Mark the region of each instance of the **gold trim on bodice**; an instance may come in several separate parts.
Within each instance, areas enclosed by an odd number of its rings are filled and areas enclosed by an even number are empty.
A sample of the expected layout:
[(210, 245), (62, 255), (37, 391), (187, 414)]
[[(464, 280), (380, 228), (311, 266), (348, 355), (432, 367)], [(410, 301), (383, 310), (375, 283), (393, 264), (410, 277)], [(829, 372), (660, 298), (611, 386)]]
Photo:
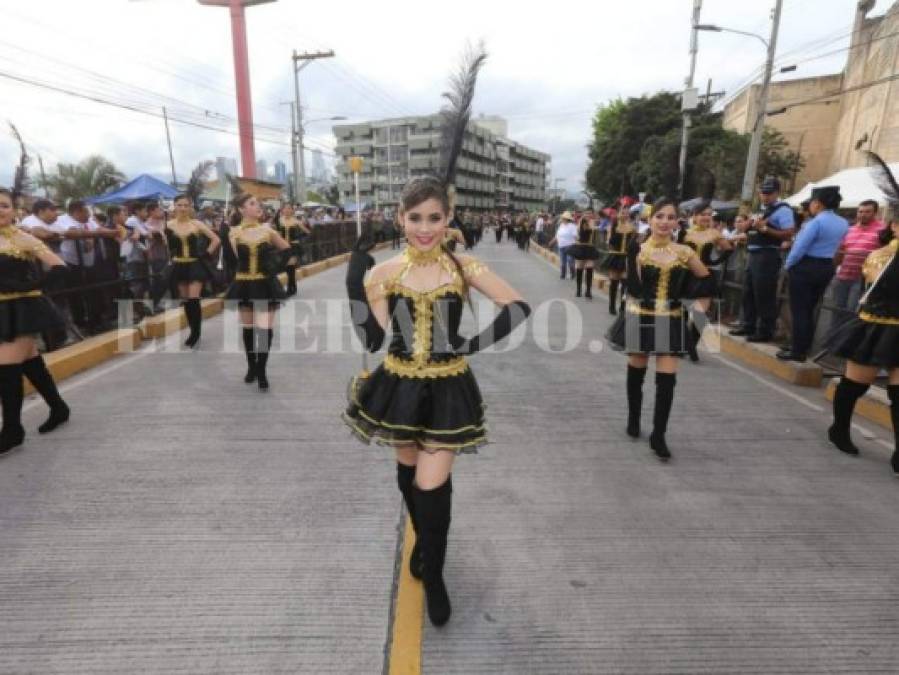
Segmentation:
[(201, 232), (200, 228), (192, 221), (188, 221), (191, 229), (185, 234), (181, 234), (172, 226), (167, 226), (167, 229), (180, 241), (181, 249), (181, 254), (177, 256), (172, 256), (172, 262), (177, 263), (189, 263), (196, 262), (198, 259), (189, 255), (190, 250), (189, 241), (190, 236), (195, 234), (199, 235)]
[[(683, 308), (671, 309), (670, 304), (670, 283), (672, 271), (677, 267), (686, 267), (689, 259), (696, 256), (696, 252), (688, 246), (674, 243), (669, 240), (660, 242), (651, 237), (640, 247), (637, 259), (641, 267), (650, 266), (659, 269), (659, 276), (653, 308), (643, 307), (639, 300), (634, 299), (628, 300), (627, 309), (631, 313), (646, 315), (677, 316), (682, 314)], [(654, 252), (671, 255), (672, 259), (668, 261), (660, 261), (653, 256)]]
[(42, 290), (32, 290), (30, 291), (0, 293), (0, 301), (6, 301), (29, 297), (38, 297), (42, 295)]
[(262, 244), (269, 243), (271, 238), (271, 231), (268, 232), (266, 236), (252, 241), (240, 238), (243, 232), (261, 227), (261, 223), (253, 223), (243, 222), (237, 227), (238, 231), (235, 237), (236, 243), (242, 244), (248, 248), (249, 252), (248, 270), (245, 272), (237, 272), (234, 280), (243, 281), (261, 280), (266, 278), (265, 274), (259, 271), (259, 248)]
[(899, 250), (899, 239), (895, 238), (889, 244), (876, 250), (869, 254), (864, 263), (863, 268), (863, 275), (867, 283), (873, 283), (882, 271)]

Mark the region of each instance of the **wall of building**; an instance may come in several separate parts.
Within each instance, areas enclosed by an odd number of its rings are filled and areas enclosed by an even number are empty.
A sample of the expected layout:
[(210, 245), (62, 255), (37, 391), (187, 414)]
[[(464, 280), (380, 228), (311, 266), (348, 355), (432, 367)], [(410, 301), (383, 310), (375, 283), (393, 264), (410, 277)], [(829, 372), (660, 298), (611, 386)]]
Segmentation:
[[(830, 167), (836, 144), (834, 132), (840, 118), (839, 92), (842, 84), (843, 74), (783, 81), (772, 83), (769, 92), (768, 111), (774, 111), (787, 106), (787, 112), (781, 114), (768, 116), (765, 125), (774, 128), (783, 134), (791, 150), (800, 154), (805, 161), (805, 167), (792, 181), (796, 190), (800, 189), (808, 182), (818, 180), (832, 173)], [(723, 125), (740, 133), (750, 133), (758, 112), (757, 104), (760, 84), (745, 89), (724, 108)], [(823, 98), (822, 102), (794, 107), (788, 107), (792, 103), (814, 99)]]
[[(352, 156), (363, 157), (363, 170), (360, 175), (360, 199), (381, 206), (396, 206), (403, 186), (410, 178), (434, 174), (439, 170), (441, 146), (440, 118), (436, 115), (418, 117), (389, 119), (349, 125), (338, 125), (333, 128), (337, 141), (336, 152), (341, 159), (339, 166), (338, 186), (342, 201), (355, 201), (353, 177), (345, 160)], [(458, 207), (482, 210), (509, 208), (520, 210), (535, 210), (544, 205), (548, 155), (517, 143), (490, 130), (504, 128), (501, 118), (488, 118), (489, 124), (480, 124), (476, 119), (469, 125), (457, 163), (456, 187)]]

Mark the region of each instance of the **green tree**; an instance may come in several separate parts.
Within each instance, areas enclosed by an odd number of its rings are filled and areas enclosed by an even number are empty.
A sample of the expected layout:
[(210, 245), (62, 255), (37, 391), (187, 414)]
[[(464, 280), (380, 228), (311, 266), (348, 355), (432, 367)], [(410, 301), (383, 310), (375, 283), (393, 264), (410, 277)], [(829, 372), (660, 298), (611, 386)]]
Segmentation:
[(53, 191), (56, 199), (60, 204), (73, 199), (82, 199), (101, 194), (118, 187), (125, 181), (125, 176), (116, 168), (112, 162), (99, 155), (91, 155), (77, 164), (58, 163), (56, 173), (47, 177), (47, 187)]

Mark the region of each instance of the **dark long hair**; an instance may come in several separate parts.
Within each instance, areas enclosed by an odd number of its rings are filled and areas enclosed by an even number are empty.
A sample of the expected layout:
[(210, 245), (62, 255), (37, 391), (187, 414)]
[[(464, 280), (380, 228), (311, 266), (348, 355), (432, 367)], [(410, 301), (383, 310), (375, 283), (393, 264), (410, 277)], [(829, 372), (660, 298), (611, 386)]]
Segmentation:
[(239, 193), (232, 201), (233, 211), (229, 223), (230, 227), (237, 227), (241, 222), (243, 218), (239, 210), (253, 195), (249, 193)]

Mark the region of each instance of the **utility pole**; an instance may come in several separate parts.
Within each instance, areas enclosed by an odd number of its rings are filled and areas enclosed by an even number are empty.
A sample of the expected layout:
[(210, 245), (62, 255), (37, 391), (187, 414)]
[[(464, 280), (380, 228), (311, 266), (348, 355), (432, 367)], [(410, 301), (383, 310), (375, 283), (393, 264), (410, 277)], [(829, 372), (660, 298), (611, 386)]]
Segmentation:
[(693, 107), (688, 98), (694, 98), (693, 87), (698, 48), (698, 32), (696, 28), (699, 22), (702, 4), (702, 0), (694, 0), (691, 28), (690, 57), (690, 70), (685, 82), (685, 91), (682, 99), (683, 121), (682, 137), (679, 161), (679, 192), (681, 197), (685, 196), (684, 191), (689, 130), (691, 126), (691, 111)]
[(41, 181), (44, 191), (44, 197), (47, 198), (49, 197), (49, 193), (47, 184), (47, 180), (41, 155), (39, 153), (38, 158), (39, 169), (41, 176)]
[[(281, 105), (290, 105), (291, 109), (291, 151), (292, 167), (294, 179), (294, 201), (297, 201), (298, 197), (296, 193), (296, 188), (298, 172), (297, 145), (297, 139), (298, 137), (296, 123), (297, 120), (294, 102), (285, 102)], [(297, 202), (301, 205), (304, 200), (301, 199)]]
[(172, 186), (177, 188), (177, 181), (173, 156), (172, 146), (166, 108), (164, 105), (162, 108), (165, 125), (168, 149), (172, 174)]
[(297, 148), (297, 166), (295, 170), (295, 184), (299, 202), (301, 204), (306, 201), (305, 167), (304, 158), (304, 130), (299, 85), (299, 72), (315, 59), (328, 58), (334, 57), (334, 51), (297, 54), (297, 50), (293, 50), (292, 57), (292, 66), (294, 74), (295, 94), (295, 108)]
[(782, 0), (776, 0), (772, 18), (772, 25), (767, 54), (764, 77), (759, 97), (756, 117), (747, 158), (741, 195), (741, 200), (746, 204), (751, 203), (753, 198), (761, 144), (764, 129), (769, 91), (781, 15)]

